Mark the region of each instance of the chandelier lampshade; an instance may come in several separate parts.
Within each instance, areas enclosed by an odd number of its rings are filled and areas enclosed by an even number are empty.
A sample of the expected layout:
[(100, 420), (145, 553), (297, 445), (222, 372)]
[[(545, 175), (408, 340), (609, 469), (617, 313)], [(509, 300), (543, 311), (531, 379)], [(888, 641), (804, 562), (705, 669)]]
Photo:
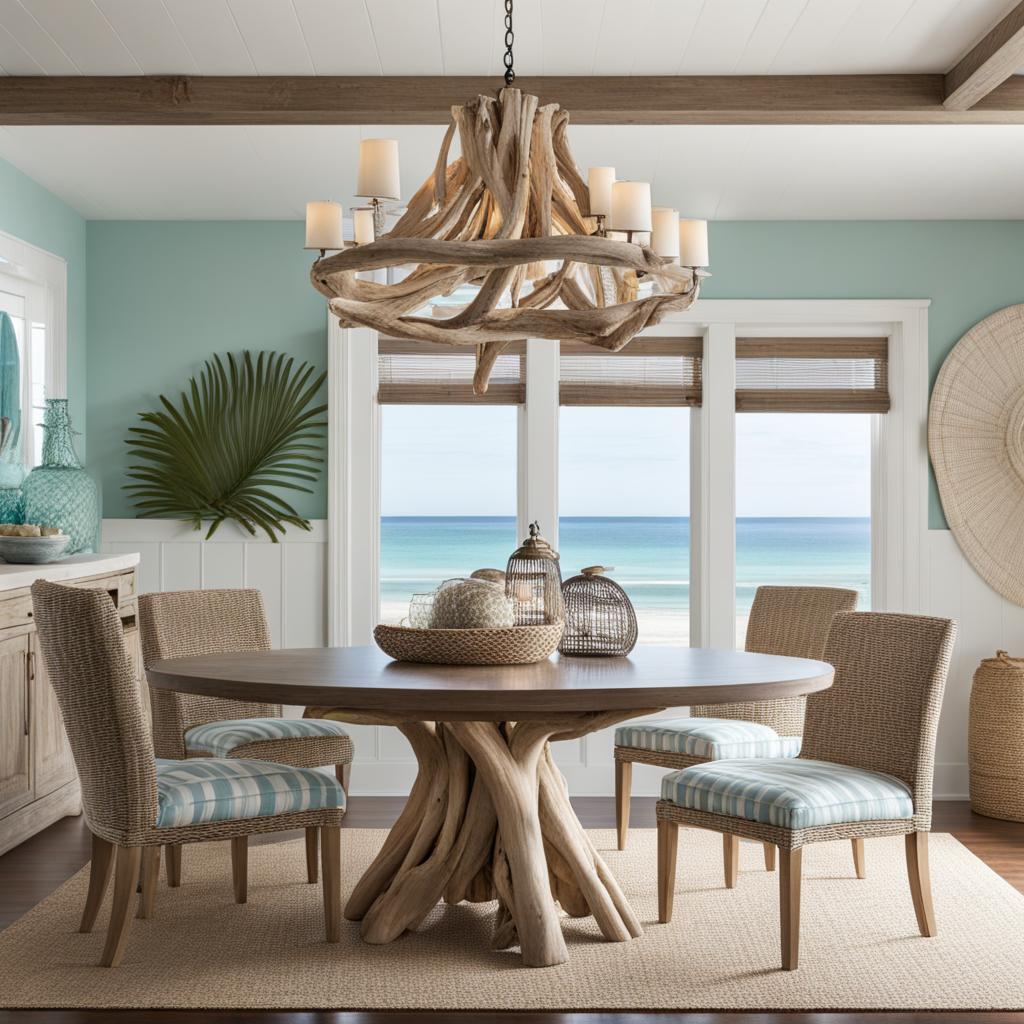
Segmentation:
[(356, 195), (363, 198), (398, 200), (401, 196), (398, 141), (393, 139), (364, 139), (360, 144)]
[(615, 182), (615, 167), (589, 167), (588, 175), (589, 211), (592, 216), (610, 217), (612, 208), (612, 188)]
[(685, 266), (697, 268), (709, 265), (709, 251), (707, 221), (703, 220), (684, 219), (680, 221), (679, 236), (680, 262)]
[(650, 186), (647, 182), (617, 181), (612, 186), (612, 209), (610, 226), (614, 231), (637, 232), (650, 232), (652, 228), (652, 211)]
[(680, 219), (678, 211), (670, 208), (662, 207), (655, 207), (652, 212), (652, 224), (651, 247), (660, 256), (678, 262), (680, 255)]
[(367, 207), (352, 209), (354, 239), (357, 246), (371, 243), (375, 240), (374, 209)]
[(344, 247), (343, 232), (343, 209), (340, 203), (329, 201), (312, 201), (306, 205), (306, 228), (305, 249), (339, 250)]

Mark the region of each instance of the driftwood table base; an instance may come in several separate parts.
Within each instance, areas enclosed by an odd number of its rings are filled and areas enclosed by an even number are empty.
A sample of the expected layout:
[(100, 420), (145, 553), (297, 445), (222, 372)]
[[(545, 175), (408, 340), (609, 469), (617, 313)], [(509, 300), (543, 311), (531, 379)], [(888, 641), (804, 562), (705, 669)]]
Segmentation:
[(542, 721), (503, 723), (480, 721), (408, 721), (403, 715), (354, 712), (339, 709), (309, 708), (306, 715), (397, 726), (411, 743), (420, 768), (408, 801), (373, 863), (357, 884), (344, 910), (347, 918), (361, 921), (361, 935), (368, 943), (387, 943), (416, 928), (437, 903), (498, 901), (492, 946), (503, 949), (519, 945), (525, 966), (553, 966), (568, 960), (556, 902), (570, 917), (594, 916), (606, 940), (622, 942), (642, 934), (638, 919), (571, 808), (566, 784), (551, 755), (549, 741), (573, 739), (628, 718), (651, 713), (659, 709), (554, 715)]

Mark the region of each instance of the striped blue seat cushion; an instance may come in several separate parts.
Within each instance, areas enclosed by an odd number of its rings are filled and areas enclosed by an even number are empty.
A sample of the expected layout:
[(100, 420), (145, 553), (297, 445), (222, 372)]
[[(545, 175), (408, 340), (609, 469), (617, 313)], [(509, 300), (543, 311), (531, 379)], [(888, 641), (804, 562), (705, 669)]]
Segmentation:
[(780, 760), (744, 759), (713, 762), (697, 765), (665, 775), (662, 784), (662, 798), (679, 806), (795, 830), (840, 823), (912, 818), (914, 811), (910, 788), (893, 776), (832, 763), (797, 758)]
[(322, 719), (297, 719), (274, 717), (217, 721), (194, 727), (185, 733), (185, 746), (188, 753), (201, 753), (216, 757), (229, 757), (234, 749), (250, 743), (280, 740), (293, 740), (311, 737), (347, 736), (343, 723)]
[(655, 752), (675, 753), (712, 760), (729, 758), (778, 757), (788, 758), (798, 756), (801, 744), (801, 737), (781, 737), (768, 726), (743, 720), (691, 717), (629, 724), (616, 728), (615, 745), (639, 748)]
[(332, 775), (312, 769), (301, 769), (259, 760), (203, 758), (180, 761), (157, 758), (157, 827), (178, 827), (208, 822), (270, 816), (326, 808), (344, 807), (346, 800), (340, 784)]

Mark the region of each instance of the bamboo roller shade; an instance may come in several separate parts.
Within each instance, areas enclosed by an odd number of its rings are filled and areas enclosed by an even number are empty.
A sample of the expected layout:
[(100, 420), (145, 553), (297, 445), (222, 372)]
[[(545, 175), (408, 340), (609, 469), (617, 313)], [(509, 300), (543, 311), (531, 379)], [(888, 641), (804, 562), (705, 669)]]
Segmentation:
[(382, 404), (522, 404), (525, 400), (525, 343), (512, 343), (496, 360), (486, 395), (474, 395), (472, 383), (476, 367), (476, 347), (460, 347), (381, 337), (378, 343), (378, 402)]
[[(742, 412), (840, 412), (881, 413), (889, 410), (887, 338), (746, 338), (736, 339), (736, 410)], [(618, 352), (604, 351), (582, 343), (562, 342), (560, 361), (560, 404), (583, 406), (700, 406), (702, 398), (702, 339), (639, 338)], [(513, 343), (497, 359), (486, 395), (474, 396), (475, 349), (381, 337), (378, 349), (378, 400), (383, 404), (522, 404), (525, 400), (525, 343)]]
[(604, 351), (589, 345), (563, 342), (561, 346), (559, 404), (570, 406), (700, 406), (702, 393), (702, 338), (670, 339), (641, 337), (618, 352)]
[(826, 412), (885, 413), (891, 408), (888, 387), (888, 338), (738, 338), (736, 344), (736, 410), (743, 412)]

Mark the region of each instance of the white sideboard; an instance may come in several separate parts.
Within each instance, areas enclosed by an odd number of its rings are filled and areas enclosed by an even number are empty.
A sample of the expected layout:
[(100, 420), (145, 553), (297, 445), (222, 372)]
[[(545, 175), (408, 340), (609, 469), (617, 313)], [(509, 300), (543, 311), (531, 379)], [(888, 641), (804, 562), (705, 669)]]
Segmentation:
[(41, 657), (33, 618), (30, 585), (38, 579), (104, 590), (119, 611), (129, 651), (137, 670), (142, 700), (148, 699), (147, 687), (141, 686), (142, 673), (138, 631), (136, 569), (139, 554), (97, 555), (74, 555), (57, 563), (45, 565), (16, 565), (0, 562), (0, 855), (65, 815), (79, 814), (81, 809), (79, 784), (60, 712)]

